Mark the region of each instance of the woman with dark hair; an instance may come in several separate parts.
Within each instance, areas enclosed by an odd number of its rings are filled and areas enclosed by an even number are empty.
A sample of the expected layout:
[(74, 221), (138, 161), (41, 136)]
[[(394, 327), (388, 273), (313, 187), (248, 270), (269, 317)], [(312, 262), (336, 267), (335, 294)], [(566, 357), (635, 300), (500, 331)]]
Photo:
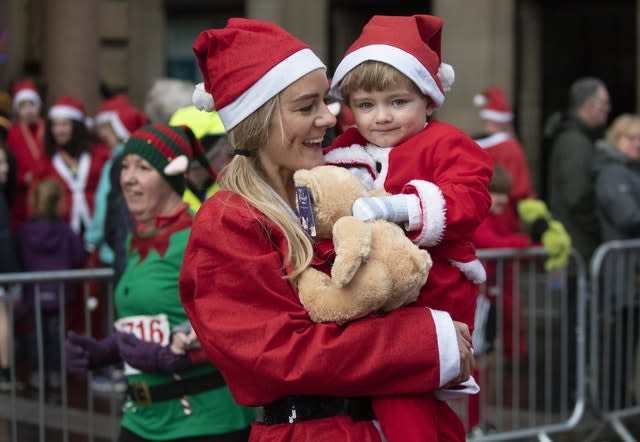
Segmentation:
[(45, 138), (45, 153), (51, 161), (51, 167), (47, 174), (58, 177), (64, 185), (66, 200), (69, 204), (63, 210), (64, 218), (68, 220), (73, 230), (78, 233), (87, 229), (90, 224), (96, 190), (103, 165), (108, 159), (108, 152), (91, 148), (88, 131), (85, 122), (86, 113), (82, 104), (72, 97), (61, 97), (49, 110)]

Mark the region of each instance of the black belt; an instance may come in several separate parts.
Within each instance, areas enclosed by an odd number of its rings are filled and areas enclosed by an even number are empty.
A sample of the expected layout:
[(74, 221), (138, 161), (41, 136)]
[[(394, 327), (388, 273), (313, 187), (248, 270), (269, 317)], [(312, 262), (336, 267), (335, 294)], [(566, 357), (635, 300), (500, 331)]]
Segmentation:
[(369, 398), (346, 398), (323, 396), (289, 396), (269, 404), (262, 407), (263, 416), (257, 420), (265, 425), (292, 423), (337, 416), (349, 416), (355, 421), (370, 420), (375, 419)]
[(129, 384), (127, 392), (133, 401), (140, 405), (150, 405), (156, 402), (179, 398), (185, 395), (191, 395), (199, 393), (224, 386), (225, 382), (219, 371), (176, 381), (170, 383), (150, 386), (145, 382), (134, 382)]

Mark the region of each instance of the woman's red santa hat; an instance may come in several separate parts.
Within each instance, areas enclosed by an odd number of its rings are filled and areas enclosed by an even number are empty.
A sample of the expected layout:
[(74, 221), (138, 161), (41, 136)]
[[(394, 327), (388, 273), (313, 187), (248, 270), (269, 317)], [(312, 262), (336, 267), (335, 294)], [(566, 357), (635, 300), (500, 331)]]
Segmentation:
[(327, 68), (307, 45), (275, 24), (259, 20), (238, 18), (232, 18), (227, 23), (226, 27), (221, 29), (212, 29), (201, 32), (193, 44), (193, 48), (205, 82), (197, 85), (193, 97), (193, 102), (199, 109), (209, 111), (216, 109), (226, 130), (229, 131), (288, 86), (313, 70)]
[(496, 87), (492, 87), (487, 89), (481, 94), (474, 95), (474, 104), (479, 107), (481, 107), (480, 116), (483, 119), (500, 123), (509, 122), (513, 120), (513, 114), (505, 93), (503, 89)]
[(13, 88), (13, 99), (12, 97), (13, 107), (14, 111), (17, 110), (20, 104), (25, 101), (32, 101), (36, 106), (40, 107), (42, 103), (41, 98), (34, 84), (31, 80), (23, 80), (15, 84)]
[(85, 121), (86, 114), (84, 106), (76, 99), (70, 96), (66, 96), (58, 99), (50, 108), (48, 114), (49, 119), (62, 118), (67, 118), (73, 120), (79, 121), (84, 123)]
[(107, 115), (107, 121), (111, 123), (112, 128), (119, 140), (124, 141), (128, 140), (132, 133), (147, 124), (147, 118), (145, 113), (131, 106), (124, 106), (113, 111), (109, 111)]
[(95, 116), (95, 123), (98, 124), (109, 122), (114, 112), (121, 108), (125, 107), (130, 106), (128, 98), (125, 94), (119, 94), (114, 96), (103, 101), (98, 110)]
[(428, 15), (414, 15), (412, 16), (374, 16), (364, 27), (361, 34), (348, 50), (336, 69), (332, 82), (334, 90), (347, 73), (365, 61), (378, 61), (392, 66), (413, 81), (422, 93), (430, 97), (436, 106), (440, 107), (444, 101), (444, 93), (450, 89), (455, 79), (453, 67), (441, 61), (441, 33), (443, 22), (441, 18)]

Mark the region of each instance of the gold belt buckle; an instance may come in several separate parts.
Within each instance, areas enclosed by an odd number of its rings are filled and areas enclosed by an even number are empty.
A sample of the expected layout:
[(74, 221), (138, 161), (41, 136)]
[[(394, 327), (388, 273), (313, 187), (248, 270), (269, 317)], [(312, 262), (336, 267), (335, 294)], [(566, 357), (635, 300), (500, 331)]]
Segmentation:
[(130, 384), (130, 394), (133, 400), (140, 405), (146, 406), (150, 406), (152, 404), (152, 400), (149, 388), (149, 385), (145, 382), (135, 382)]

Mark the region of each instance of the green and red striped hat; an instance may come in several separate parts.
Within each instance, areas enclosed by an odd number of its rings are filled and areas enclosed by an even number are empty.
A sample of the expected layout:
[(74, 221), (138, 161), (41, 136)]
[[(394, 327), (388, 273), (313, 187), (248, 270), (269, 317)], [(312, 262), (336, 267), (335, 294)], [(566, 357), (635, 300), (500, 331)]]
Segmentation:
[(170, 126), (162, 124), (151, 124), (143, 127), (133, 132), (125, 144), (123, 155), (136, 154), (143, 158), (153, 166), (167, 181), (181, 197), (185, 189), (185, 173), (188, 169), (190, 161), (194, 160), (199, 162), (215, 176), (210, 167), (199, 142), (187, 126)]

